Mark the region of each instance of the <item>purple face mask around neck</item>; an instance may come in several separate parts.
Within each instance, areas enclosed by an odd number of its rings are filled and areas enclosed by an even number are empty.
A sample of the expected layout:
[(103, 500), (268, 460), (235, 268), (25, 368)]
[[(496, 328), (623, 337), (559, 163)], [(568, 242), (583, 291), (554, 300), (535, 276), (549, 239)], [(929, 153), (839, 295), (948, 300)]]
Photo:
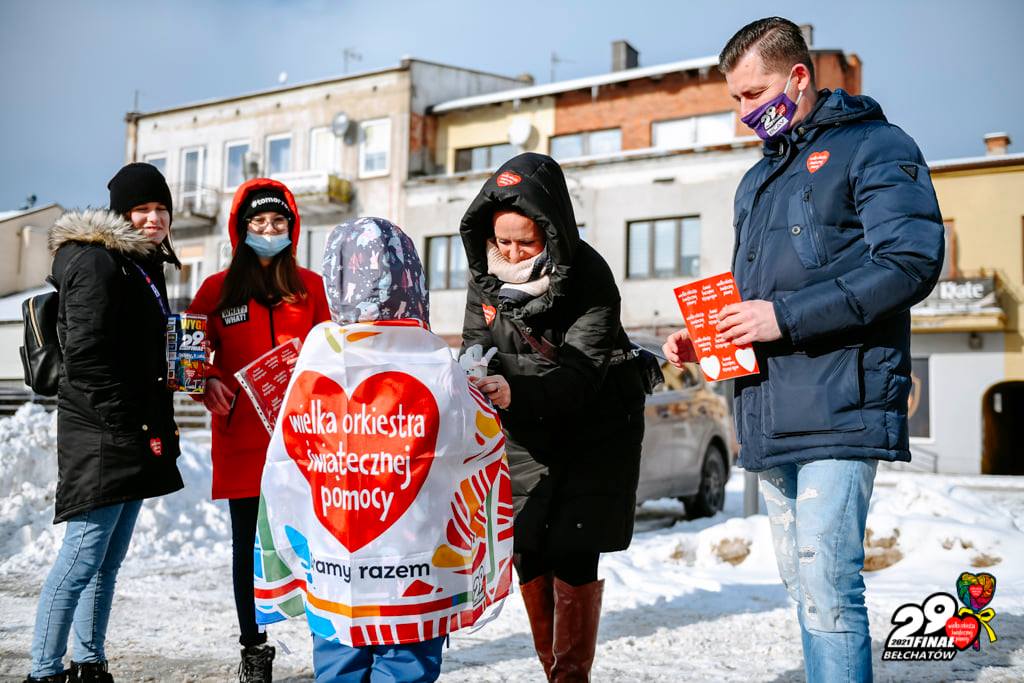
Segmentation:
[(786, 133), (792, 126), (798, 105), (804, 92), (800, 90), (796, 101), (791, 100), (787, 93), (791, 81), (791, 77), (786, 83), (784, 90), (778, 95), (741, 118), (742, 122), (753, 130), (762, 140), (769, 141)]

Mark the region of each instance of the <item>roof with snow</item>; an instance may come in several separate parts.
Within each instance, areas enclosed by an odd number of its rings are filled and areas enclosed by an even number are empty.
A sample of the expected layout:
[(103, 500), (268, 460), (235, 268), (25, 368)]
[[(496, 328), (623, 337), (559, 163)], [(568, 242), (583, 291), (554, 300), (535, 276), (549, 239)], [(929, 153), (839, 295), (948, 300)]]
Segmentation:
[(224, 97), (220, 97), (144, 112), (129, 112), (126, 117), (137, 119), (177, 112), (203, 107), (287, 92), (306, 88), (386, 74), (391, 72), (408, 70), (413, 62), (513, 81), (520, 80), (516, 77), (457, 66), (411, 57), (404, 57), (398, 65), (368, 70), (291, 84)]
[(973, 168), (1009, 166), (1018, 165), (1024, 165), (1024, 153), (1015, 153), (1011, 154), (1000, 154), (949, 159), (927, 162), (931, 171), (942, 171), (965, 170)]
[(0, 211), (0, 222), (42, 211), (55, 207), (59, 207), (58, 203), (51, 203), (45, 205), (24, 209), (4, 211)]
[(641, 67), (611, 72), (594, 76), (508, 90), (456, 99), (434, 105), (431, 109), (432, 113), (442, 113), (462, 109), (510, 101), (527, 99), (644, 78), (691, 70), (709, 70), (719, 64), (718, 56), (709, 56), (646, 67)]

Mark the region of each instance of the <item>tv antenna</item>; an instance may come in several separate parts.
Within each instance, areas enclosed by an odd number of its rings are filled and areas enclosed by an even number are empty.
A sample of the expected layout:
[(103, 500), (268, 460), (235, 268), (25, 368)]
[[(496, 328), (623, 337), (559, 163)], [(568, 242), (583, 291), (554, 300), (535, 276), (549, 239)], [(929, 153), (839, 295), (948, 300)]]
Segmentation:
[(558, 56), (556, 52), (552, 50), (550, 58), (550, 81), (555, 83), (556, 77), (556, 69), (559, 64), (566, 63), (573, 63), (573, 61)]
[(354, 62), (362, 62), (362, 55), (353, 48), (344, 48), (343, 53), (343, 73), (347, 74), (349, 70), (349, 64), (350, 60)]

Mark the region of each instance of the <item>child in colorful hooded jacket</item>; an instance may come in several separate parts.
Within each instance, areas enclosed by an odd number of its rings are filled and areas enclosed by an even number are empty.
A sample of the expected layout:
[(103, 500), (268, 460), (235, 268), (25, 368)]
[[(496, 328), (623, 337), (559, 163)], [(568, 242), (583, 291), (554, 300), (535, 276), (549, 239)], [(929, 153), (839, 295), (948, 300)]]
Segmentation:
[(293, 195), (284, 184), (266, 178), (256, 178), (241, 185), (236, 191), (228, 223), (233, 255), (230, 267), (205, 279), (187, 312), (208, 315), (208, 336), (213, 357), (208, 373), (206, 392), (200, 397), (212, 414), (213, 499), (228, 499), (232, 526), (234, 595), (241, 634), (242, 656), (238, 674), (241, 681), (270, 681), (274, 650), (256, 624), (253, 591), (253, 539), (255, 535), (262, 473), (269, 437), (251, 401), (240, 391), (234, 373), (273, 348), (295, 338), (303, 339), (316, 324), (331, 319), (320, 275), (297, 265), (295, 255), (300, 232), (300, 217)]
[[(415, 319), (429, 326), (429, 300), (421, 263), (413, 241), (397, 226), (381, 218), (362, 218), (336, 226), (325, 247), (323, 277), (333, 321), (342, 324), (388, 320)], [(317, 683), (376, 681), (435, 681), (440, 673), (444, 636), (410, 644), (353, 647), (324, 639), (314, 634), (314, 669)]]

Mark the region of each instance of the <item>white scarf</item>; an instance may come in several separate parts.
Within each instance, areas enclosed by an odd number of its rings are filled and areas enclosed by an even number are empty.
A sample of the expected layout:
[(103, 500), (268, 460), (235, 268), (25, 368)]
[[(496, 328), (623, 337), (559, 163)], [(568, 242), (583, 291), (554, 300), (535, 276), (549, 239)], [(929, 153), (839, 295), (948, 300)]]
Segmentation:
[(503, 283), (499, 293), (499, 299), (519, 304), (542, 295), (547, 291), (550, 285), (549, 275), (551, 268), (550, 259), (546, 249), (536, 256), (513, 264), (503, 256), (494, 239), (489, 239), (487, 243), (487, 251), (488, 273), (498, 278)]

